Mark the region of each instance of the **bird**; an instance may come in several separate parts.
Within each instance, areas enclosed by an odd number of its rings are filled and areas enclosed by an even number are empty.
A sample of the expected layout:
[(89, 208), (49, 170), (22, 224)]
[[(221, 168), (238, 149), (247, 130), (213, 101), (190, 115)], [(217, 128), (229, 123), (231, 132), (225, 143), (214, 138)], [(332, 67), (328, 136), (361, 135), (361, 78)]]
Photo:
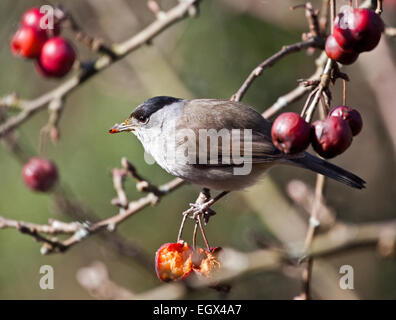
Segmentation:
[(230, 100), (212, 99), (184, 99), (167, 96), (158, 96), (149, 99), (138, 105), (125, 121), (114, 125), (109, 131), (110, 133), (131, 132), (139, 139), (147, 153), (168, 173), (209, 190), (231, 191), (242, 190), (256, 183), (265, 172), (276, 165), (288, 165), (305, 169), (318, 173), (354, 188), (360, 189), (365, 188), (365, 181), (356, 175), (344, 169), (305, 151), (294, 154), (286, 154), (276, 148), (272, 142), (271, 129), (272, 123), (264, 118), (261, 114), (245, 103)]

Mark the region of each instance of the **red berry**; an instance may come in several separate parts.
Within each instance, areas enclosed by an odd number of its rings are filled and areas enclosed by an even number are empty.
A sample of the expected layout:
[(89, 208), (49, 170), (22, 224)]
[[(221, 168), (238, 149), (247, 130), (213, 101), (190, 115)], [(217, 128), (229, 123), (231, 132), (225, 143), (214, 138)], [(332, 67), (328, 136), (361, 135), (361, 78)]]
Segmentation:
[(353, 49), (358, 52), (369, 51), (375, 48), (379, 42), (384, 28), (384, 25), (381, 17), (372, 10), (366, 9), (356, 9), (352, 10), (348, 10), (341, 13), (337, 16), (334, 22), (333, 34), (338, 44), (345, 49)]
[(373, 50), (378, 44), (380, 40), (382, 33), (384, 29), (384, 25), (381, 17), (372, 10), (368, 9), (354, 9), (354, 28), (350, 29), (353, 36), (357, 41), (354, 47), (356, 51), (360, 52)]
[(349, 147), (352, 142), (352, 132), (347, 122), (342, 119), (338, 117), (329, 117), (328, 119), (315, 121), (313, 124), (314, 129), (314, 133), (312, 137), (312, 144), (315, 151), (320, 155), (325, 158), (331, 158), (336, 156), (342, 153)]
[(191, 247), (185, 242), (182, 240), (176, 243), (168, 243), (164, 244), (158, 249), (156, 253), (155, 262), (156, 272), (159, 279), (166, 282), (171, 281), (184, 279), (191, 273), (192, 269), (192, 255), (193, 251)]
[(35, 58), (39, 56), (42, 48), (47, 40), (47, 36), (45, 32), (40, 31), (30, 27), (22, 27), (17, 30), (11, 41), (11, 49), (13, 54), (22, 56), (28, 58)]
[(44, 45), (42, 49), (40, 57), (38, 63), (44, 74), (44, 75), (56, 77), (61, 77), (65, 75), (69, 72), (72, 67), (76, 57), (75, 51), (69, 42), (65, 39), (61, 37), (54, 37), (56, 38), (49, 39)]
[(285, 153), (296, 153), (300, 152), (304, 150), (308, 147), (310, 140), (311, 129), (311, 125), (304, 120), (301, 116), (296, 113), (291, 112), (287, 112), (279, 115), (274, 122), (271, 130), (272, 140), (275, 146), (280, 150)]
[[(51, 30), (51, 26), (47, 25), (49, 24), (48, 18), (45, 18), (46, 14), (40, 12), (40, 8), (36, 7), (34, 7), (25, 12), (22, 17), (21, 22), (22, 26), (27, 26), (35, 28), (38, 30), (42, 30), (47, 31), (49, 37), (50, 36), (54, 36), (59, 35), (60, 31), (60, 25), (59, 20), (58, 20), (54, 17), (53, 25)], [(42, 27), (46, 27), (48, 29), (43, 29)], [(44, 17), (45, 19), (43, 22), (42, 20)]]
[(34, 157), (29, 160), (23, 167), (22, 172), (22, 176), (26, 184), (31, 190), (45, 192), (49, 190), (53, 187), (56, 182), (58, 178), (58, 174), (57, 169), (54, 163), (49, 160), (42, 158), (38, 158)]
[(363, 125), (363, 121), (361, 116), (359, 112), (355, 109), (345, 106), (338, 106), (333, 108), (330, 112), (328, 116), (331, 117), (337, 117), (341, 118), (346, 121), (349, 125), (351, 129), (353, 136), (356, 136), (361, 130)]
[(359, 55), (359, 53), (358, 53), (352, 49), (344, 49), (338, 44), (333, 35), (329, 35), (326, 41), (325, 48), (325, 49), (327, 56), (332, 59), (345, 65), (347, 65), (351, 64), (356, 61)]

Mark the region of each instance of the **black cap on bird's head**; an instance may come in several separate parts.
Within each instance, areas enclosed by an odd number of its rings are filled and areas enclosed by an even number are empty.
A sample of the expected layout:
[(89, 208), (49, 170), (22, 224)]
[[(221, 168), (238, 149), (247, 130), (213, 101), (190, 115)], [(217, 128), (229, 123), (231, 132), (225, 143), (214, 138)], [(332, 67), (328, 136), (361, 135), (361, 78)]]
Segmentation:
[(183, 99), (166, 96), (158, 96), (149, 99), (145, 101), (137, 107), (123, 123), (114, 125), (109, 131), (111, 133), (117, 133), (125, 131), (133, 131), (137, 123), (146, 123), (152, 114), (166, 106), (170, 105), (176, 102), (182, 101)]

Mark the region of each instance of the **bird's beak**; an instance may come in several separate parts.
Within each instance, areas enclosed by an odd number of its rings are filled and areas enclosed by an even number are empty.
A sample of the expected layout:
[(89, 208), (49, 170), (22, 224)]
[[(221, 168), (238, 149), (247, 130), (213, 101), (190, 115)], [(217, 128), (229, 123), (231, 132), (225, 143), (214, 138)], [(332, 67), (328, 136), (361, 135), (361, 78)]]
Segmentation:
[(128, 119), (123, 122), (124, 123), (119, 124), (115, 124), (109, 131), (110, 134), (118, 133), (123, 132), (129, 132), (134, 131), (135, 126), (131, 120), (132, 119)]

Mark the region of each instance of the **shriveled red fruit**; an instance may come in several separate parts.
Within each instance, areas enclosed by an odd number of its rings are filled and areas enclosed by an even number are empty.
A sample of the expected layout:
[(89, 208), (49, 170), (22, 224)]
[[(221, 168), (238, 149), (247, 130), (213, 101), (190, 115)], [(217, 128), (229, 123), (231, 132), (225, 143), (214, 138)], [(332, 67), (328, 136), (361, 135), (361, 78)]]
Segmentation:
[[(59, 35), (60, 31), (60, 25), (59, 20), (54, 17), (53, 22), (53, 26), (49, 26), (49, 20), (45, 13), (41, 13), (39, 7), (33, 7), (25, 12), (22, 16), (21, 23), (22, 26), (27, 26), (32, 27), (38, 30), (42, 30), (47, 32), (49, 36), (54, 36)], [(45, 19), (42, 21), (43, 17)], [(41, 28), (44, 27), (45, 29)]]
[(287, 112), (279, 115), (274, 122), (271, 130), (272, 140), (274, 144), (278, 149), (287, 154), (300, 152), (304, 150), (308, 147), (310, 141), (311, 125), (304, 120), (301, 116), (296, 113), (291, 112)]
[(361, 130), (363, 125), (363, 121), (361, 116), (359, 112), (355, 109), (345, 106), (337, 106), (332, 109), (329, 113), (328, 117), (337, 117), (341, 118), (346, 121), (349, 125), (351, 129), (353, 136), (355, 136), (360, 133)]
[(220, 269), (221, 264), (218, 258), (219, 254), (222, 249), (221, 247), (214, 247), (210, 251), (206, 249), (200, 248), (194, 252), (193, 257), (193, 270), (200, 275), (207, 277), (210, 277)]
[(34, 157), (29, 160), (23, 167), (22, 172), (22, 176), (25, 183), (29, 188), (35, 191), (39, 191), (44, 192), (49, 191), (55, 184), (58, 178), (58, 172), (56, 167), (54, 163), (47, 159)]
[(21, 56), (27, 58), (34, 58), (39, 57), (41, 50), (48, 38), (45, 32), (40, 31), (30, 27), (22, 27), (17, 30), (11, 41), (11, 49), (13, 54)]
[(315, 151), (320, 155), (325, 158), (331, 158), (336, 156), (342, 153), (351, 145), (352, 141), (352, 133), (351, 129), (346, 121), (339, 117), (329, 117), (324, 120), (318, 120), (313, 123), (314, 131), (312, 137), (312, 145)]
[(351, 29), (353, 29), (355, 25), (355, 16), (354, 11), (351, 9), (340, 13), (337, 15), (334, 21), (333, 33), (332, 33), (339, 46), (345, 49), (353, 49), (354, 46), (357, 40), (353, 35)]
[(56, 38), (49, 39), (44, 45), (41, 51), (40, 57), (38, 62), (39, 66), (42, 70), (44, 75), (48, 76), (57, 77), (61, 77), (65, 75), (69, 72), (72, 67), (76, 57), (75, 51), (69, 41), (61, 37), (54, 37)]
[(352, 35), (356, 40), (356, 44), (354, 45), (354, 49), (359, 52), (370, 51), (374, 49), (378, 44), (380, 40), (382, 33), (384, 29), (384, 24), (380, 16), (372, 10), (368, 9), (354, 9), (354, 28), (351, 28)]
[(171, 281), (184, 279), (191, 273), (192, 269), (192, 255), (193, 251), (191, 247), (185, 242), (182, 240), (176, 243), (168, 243), (164, 244), (158, 249), (156, 253), (155, 262), (156, 272), (159, 279), (166, 282)]
[(333, 35), (329, 35), (326, 41), (325, 45), (325, 49), (326, 53), (329, 58), (341, 63), (345, 65), (348, 65), (354, 63), (357, 59), (359, 55), (359, 53), (352, 49), (344, 49), (338, 44)]

